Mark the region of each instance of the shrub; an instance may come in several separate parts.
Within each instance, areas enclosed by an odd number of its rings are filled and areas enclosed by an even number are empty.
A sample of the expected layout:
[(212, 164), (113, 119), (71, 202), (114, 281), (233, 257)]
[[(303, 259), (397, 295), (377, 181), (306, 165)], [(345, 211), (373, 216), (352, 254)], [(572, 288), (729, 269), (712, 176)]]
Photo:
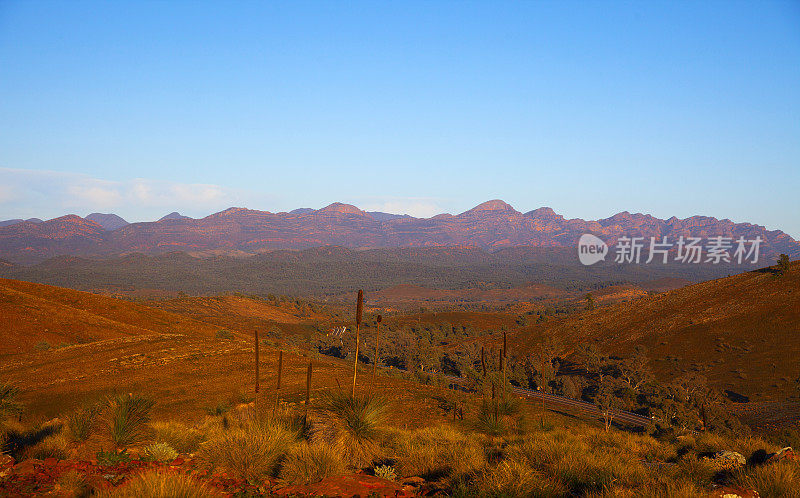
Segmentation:
[(289, 451), (281, 465), (280, 479), (286, 483), (299, 484), (309, 484), (318, 482), (329, 476), (344, 474), (346, 470), (346, 465), (339, 454), (327, 445), (318, 443), (312, 444), (301, 443), (296, 445)]
[(127, 483), (117, 488), (98, 493), (100, 498), (160, 498), (164, 497), (177, 498), (214, 498), (223, 496), (221, 493), (185, 474), (175, 474), (162, 471), (150, 471), (133, 478)]
[(101, 448), (96, 455), (99, 464), (105, 466), (113, 466), (119, 463), (129, 462), (131, 460), (130, 456), (127, 452), (127, 450), (118, 451), (114, 450), (105, 451)]
[(252, 482), (262, 482), (266, 477), (274, 476), (279, 460), (296, 439), (296, 433), (290, 432), (280, 424), (274, 423), (266, 423), (261, 425), (251, 424), (242, 428), (238, 427), (223, 431), (219, 431), (211, 440), (204, 444), (199, 453), (199, 460), (214, 468), (221, 468), (239, 478)]
[(91, 404), (84, 406), (73, 412), (67, 416), (67, 427), (71, 438), (75, 441), (84, 441), (88, 439), (94, 426), (97, 415), (102, 407), (98, 404)]
[(338, 453), (344, 456), (346, 461), (359, 469), (368, 466), (383, 453), (377, 441), (385, 427), (387, 402), (382, 398), (372, 395), (366, 395), (353, 397), (349, 394), (338, 392), (329, 392), (324, 394), (319, 406), (321, 411), (312, 424), (312, 440), (330, 445)]
[(40, 341), (34, 345), (34, 349), (38, 351), (45, 351), (51, 349), (51, 345), (46, 341)]
[(216, 333), (216, 338), (219, 340), (232, 340), (234, 337), (233, 333), (232, 333), (226, 329), (219, 329)]
[(166, 443), (158, 442), (144, 447), (142, 451), (144, 459), (150, 461), (171, 461), (178, 457), (178, 452)]
[(375, 467), (374, 470), (375, 476), (391, 481), (396, 480), (397, 476), (396, 471), (394, 467), (389, 465), (381, 465)]
[(195, 452), (204, 441), (205, 437), (199, 430), (188, 427), (180, 423), (171, 421), (165, 422), (155, 422), (150, 424), (153, 431), (153, 441), (157, 443), (164, 443), (168, 445), (180, 454), (186, 454)]
[(139, 395), (127, 394), (114, 396), (108, 400), (108, 410), (106, 424), (110, 439), (118, 448), (139, 444), (147, 440), (148, 435), (147, 424), (150, 418), (150, 412), (154, 404), (153, 400)]

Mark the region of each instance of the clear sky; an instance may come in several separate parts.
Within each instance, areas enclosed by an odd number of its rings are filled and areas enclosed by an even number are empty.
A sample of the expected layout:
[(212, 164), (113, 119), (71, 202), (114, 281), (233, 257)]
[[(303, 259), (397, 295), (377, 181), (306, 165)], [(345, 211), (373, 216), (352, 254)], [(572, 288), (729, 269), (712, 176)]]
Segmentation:
[(130, 221), (150, 220), (174, 210), (200, 217), (233, 205), (275, 211), (347, 201), (365, 209), (429, 216), (438, 212), (461, 212), (487, 199), (502, 198), (522, 212), (548, 205), (565, 216), (598, 219), (625, 210), (663, 217), (701, 214), (756, 223), (800, 237), (800, 1), (534, 2), (234, 2), (0, 1), (0, 219), (114, 211)]

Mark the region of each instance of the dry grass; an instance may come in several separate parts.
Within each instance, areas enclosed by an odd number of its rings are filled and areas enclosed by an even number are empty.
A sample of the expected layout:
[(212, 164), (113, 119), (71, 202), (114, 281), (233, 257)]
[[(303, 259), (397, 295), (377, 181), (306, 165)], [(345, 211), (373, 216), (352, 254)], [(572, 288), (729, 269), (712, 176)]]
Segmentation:
[(265, 479), (276, 475), (279, 461), (297, 439), (297, 434), (288, 430), (283, 424), (272, 421), (266, 421), (260, 424), (251, 423), (238, 427), (213, 431), (209, 441), (203, 445), (198, 455), (200, 462), (213, 468), (221, 469), (248, 482), (261, 482)]
[(393, 458), (397, 460), (396, 469), (401, 476), (420, 476), (430, 479), (445, 478), (456, 478), (478, 471), (486, 462), (484, 451), (484, 440), (480, 435), (474, 434), (468, 435), (449, 425), (442, 424), (410, 432), (394, 431), (389, 443)]
[(99, 493), (97, 498), (221, 498), (222, 494), (187, 475), (155, 471), (151, 471), (135, 477), (128, 482), (117, 488)]
[(174, 421), (167, 421), (163, 422), (154, 422), (150, 424), (152, 431), (152, 438), (155, 443), (164, 443), (168, 445), (180, 454), (187, 454), (195, 452), (205, 440), (205, 435), (199, 430)]
[(794, 498), (800, 497), (800, 466), (797, 462), (785, 461), (747, 469), (737, 476), (737, 481), (743, 486), (757, 490), (762, 497), (769, 498), (777, 497)]
[(312, 444), (300, 443), (291, 448), (282, 462), (279, 476), (282, 481), (291, 484), (309, 484), (318, 482), (327, 477), (344, 474), (348, 469), (341, 455), (325, 444), (317, 443)]
[(70, 455), (70, 441), (67, 435), (62, 432), (60, 432), (45, 438), (35, 445), (25, 450), (25, 457), (43, 460), (47, 458), (55, 458), (60, 460), (67, 459)]

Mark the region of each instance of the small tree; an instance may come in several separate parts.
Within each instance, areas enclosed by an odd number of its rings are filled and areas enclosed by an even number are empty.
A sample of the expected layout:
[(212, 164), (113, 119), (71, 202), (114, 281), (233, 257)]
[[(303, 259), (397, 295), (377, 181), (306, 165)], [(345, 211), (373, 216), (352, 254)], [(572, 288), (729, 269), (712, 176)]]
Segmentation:
[(586, 302), (586, 310), (590, 311), (595, 309), (595, 305), (593, 297), (591, 293), (587, 293), (585, 296)]
[(589, 344), (581, 347), (579, 351), (579, 361), (589, 374), (596, 374), (599, 383), (603, 383), (604, 374), (604, 370), (608, 362), (608, 357), (600, 352), (598, 348), (593, 345)]
[(607, 377), (598, 385), (598, 391), (595, 397), (595, 404), (600, 412), (604, 422), (605, 431), (608, 431), (613, 420), (614, 414), (614, 410), (617, 404), (617, 400), (613, 383), (613, 378)]
[(777, 261), (777, 270), (779, 275), (785, 275), (789, 270), (790, 264), (790, 260), (788, 254), (780, 254), (780, 255)]
[(630, 357), (623, 360), (620, 365), (620, 376), (634, 392), (638, 394), (642, 385), (652, 380), (653, 376), (648, 366), (647, 349), (641, 345), (637, 345)]

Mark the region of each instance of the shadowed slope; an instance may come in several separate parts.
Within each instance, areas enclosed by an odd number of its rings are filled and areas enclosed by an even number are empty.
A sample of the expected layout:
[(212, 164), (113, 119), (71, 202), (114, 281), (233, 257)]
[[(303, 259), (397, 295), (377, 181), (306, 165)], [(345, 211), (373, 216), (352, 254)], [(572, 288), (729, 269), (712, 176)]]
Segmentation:
[(759, 399), (783, 398), (796, 394), (795, 380), (800, 376), (800, 279), (800, 264), (794, 263), (787, 275), (777, 276), (767, 269), (693, 285), (662, 294), (644, 297), (634, 301), (601, 308), (561, 320), (542, 323), (523, 328), (511, 338), (512, 347), (521, 351), (532, 351), (543, 336), (553, 336), (560, 339), (568, 351), (573, 351), (581, 344), (594, 343), (610, 354), (626, 355), (637, 343), (648, 347), (651, 366), (661, 378), (666, 379), (692, 371), (706, 376), (716, 388), (732, 390)]

